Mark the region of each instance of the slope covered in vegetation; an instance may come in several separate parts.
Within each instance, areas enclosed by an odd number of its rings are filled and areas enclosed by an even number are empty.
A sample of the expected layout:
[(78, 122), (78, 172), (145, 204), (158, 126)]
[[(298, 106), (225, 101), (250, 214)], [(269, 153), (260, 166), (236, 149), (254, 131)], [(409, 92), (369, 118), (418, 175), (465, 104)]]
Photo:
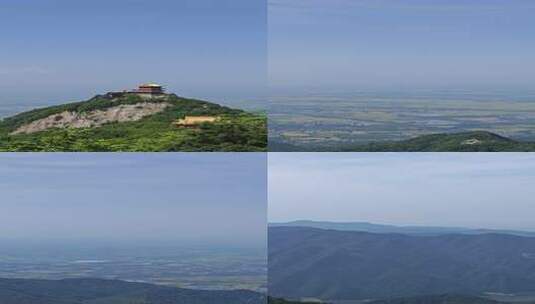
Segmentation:
[[(266, 117), (204, 101), (182, 98), (172, 94), (156, 99), (144, 99), (134, 94), (128, 94), (124, 96), (114, 98), (106, 95), (98, 95), (88, 101), (72, 103), (33, 110), (3, 119), (0, 123), (0, 151), (265, 151), (267, 146)], [(163, 110), (131, 121), (116, 121), (85, 127), (61, 127), (49, 128), (30, 133), (18, 132), (33, 122), (49, 118), (63, 119), (61, 113), (90, 117), (99, 111), (101, 112), (123, 105), (140, 105), (138, 110), (142, 111), (142, 105), (148, 103), (165, 103)], [(203, 123), (190, 128), (176, 126), (174, 122), (186, 116), (218, 116), (218, 121)]]
[(531, 152), (535, 151), (535, 142), (522, 142), (507, 138), (490, 132), (482, 131), (474, 131), (470, 132), (436, 134), (425, 135), (402, 141), (382, 142), (372, 143), (360, 145), (343, 145), (330, 147), (300, 146), (292, 145), (287, 143), (273, 142), (269, 141), (269, 151), (286, 151), (290, 152), (301, 151), (311, 151), (354, 152)]
[(535, 276), (532, 271), (535, 267), (535, 238), (504, 234), (492, 233), (468, 235), (455, 233), (432, 236), (418, 236), (394, 233), (375, 233), (352, 231), (329, 230), (305, 227), (269, 227), (268, 234), (269, 292), (271, 296), (296, 299), (303, 298), (316, 298), (326, 300), (350, 300), (383, 299), (424, 295), (456, 294), (469, 295), (478, 295), (486, 293), (503, 294), (535, 294)]
[[(512, 304), (509, 302), (500, 302), (482, 297), (466, 295), (443, 294), (441, 295), (426, 295), (411, 297), (398, 298), (379, 300), (366, 300), (361, 303), (374, 304)], [(269, 297), (268, 300), (268, 304), (330, 304), (328, 303), (311, 303), (292, 301)], [(531, 304), (535, 302), (520, 302), (524, 304)]]
[(278, 298), (268, 297), (268, 304), (318, 304), (317, 302), (313, 303), (314, 302), (306, 302), (292, 301), (280, 298)]
[(464, 295), (455, 295), (446, 294), (442, 295), (419, 296), (415, 297), (400, 298), (385, 300), (373, 301), (369, 304), (507, 304), (504, 302), (500, 302), (480, 297)]
[(519, 142), (493, 133), (482, 131), (474, 131), (472, 132), (467, 132), (448, 134), (433, 134), (420, 136), (412, 139), (397, 142), (379, 143), (371, 144), (364, 146), (350, 147), (341, 150), (356, 151), (371, 151), (414, 152), (480, 152), (531, 151), (535, 151), (535, 143), (529, 142)]

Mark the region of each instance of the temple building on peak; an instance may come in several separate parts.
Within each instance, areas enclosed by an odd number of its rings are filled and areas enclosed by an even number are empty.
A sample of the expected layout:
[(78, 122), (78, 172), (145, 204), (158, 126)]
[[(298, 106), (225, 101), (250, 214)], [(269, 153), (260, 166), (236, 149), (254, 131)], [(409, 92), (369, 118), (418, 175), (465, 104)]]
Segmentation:
[(137, 90), (134, 90), (135, 93), (148, 94), (164, 94), (164, 90), (163, 86), (160, 85), (155, 83), (146, 83), (148, 84), (143, 84), (139, 85)]
[(162, 85), (154, 83), (146, 83), (144, 84), (140, 84), (137, 89), (120, 91), (118, 92), (110, 92), (106, 95), (112, 98), (119, 97), (123, 96), (127, 94), (134, 94), (144, 98), (154, 98), (166, 95), (165, 89)]

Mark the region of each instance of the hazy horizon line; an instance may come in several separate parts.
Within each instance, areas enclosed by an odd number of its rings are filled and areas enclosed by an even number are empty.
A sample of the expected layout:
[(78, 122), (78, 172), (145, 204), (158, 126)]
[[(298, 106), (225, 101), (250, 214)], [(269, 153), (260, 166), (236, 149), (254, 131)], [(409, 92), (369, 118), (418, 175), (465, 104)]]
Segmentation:
[(498, 228), (465, 226), (449, 225), (441, 225), (439, 224), (435, 225), (413, 224), (395, 224), (383, 222), (357, 221), (351, 221), (343, 220), (345, 221), (329, 220), (319, 220), (299, 219), (294, 220), (282, 221), (268, 221), (268, 226), (274, 224), (288, 224), (302, 222), (320, 223), (339, 224), (368, 224), (382, 226), (386, 226), (402, 228), (439, 228), (458, 229), (481, 230), (495, 230), (506, 231), (529, 232), (534, 232), (535, 234), (535, 229), (517, 228)]

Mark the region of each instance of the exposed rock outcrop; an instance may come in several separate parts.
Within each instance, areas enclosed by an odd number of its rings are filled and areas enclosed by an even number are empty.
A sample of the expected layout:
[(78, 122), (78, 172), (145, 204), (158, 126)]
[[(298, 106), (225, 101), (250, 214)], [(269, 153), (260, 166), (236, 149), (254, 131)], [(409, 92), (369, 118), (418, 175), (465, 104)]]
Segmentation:
[(148, 116), (161, 112), (171, 104), (164, 102), (153, 103), (149, 102), (142, 102), (135, 104), (124, 104), (112, 107), (102, 110), (97, 110), (81, 113), (67, 111), (57, 114), (51, 115), (45, 118), (36, 120), (30, 123), (21, 126), (11, 133), (12, 135), (24, 133), (28, 134), (43, 131), (52, 128), (78, 128), (97, 127), (107, 123), (116, 122), (121, 122), (136, 121)]

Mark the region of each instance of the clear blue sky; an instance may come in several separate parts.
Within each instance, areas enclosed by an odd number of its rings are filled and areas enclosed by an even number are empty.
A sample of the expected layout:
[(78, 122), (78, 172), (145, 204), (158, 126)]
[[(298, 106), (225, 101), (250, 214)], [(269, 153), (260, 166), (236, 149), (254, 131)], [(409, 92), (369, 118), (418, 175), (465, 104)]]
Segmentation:
[(302, 0), (269, 0), (269, 59), (270, 81), (274, 87), (349, 88), (355, 90), (366, 88), (431, 88), (436, 87), (459, 88), (487, 87), (498, 88), (532, 88), (535, 79), (535, 2), (530, 0)]
[(400, 225), (458, 226), (476, 228), (502, 228), (535, 230), (535, 205), (533, 201), (535, 194), (535, 155), (527, 153), (306, 153), (271, 153), (269, 157), (269, 221), (281, 222), (301, 219), (335, 221), (362, 221)]
[(267, 196), (266, 181), (266, 155), (262, 153), (146, 153), (126, 154), (48, 153), (40, 154), (2, 153), (0, 157), (0, 198), (2, 211), (0, 215), (0, 238), (41, 240), (56, 239), (142, 240), (191, 242), (211, 245), (219, 243), (231, 245), (263, 247), (266, 241)]
[(6, 0), (0, 2), (0, 35), (2, 39), (0, 50), (0, 103), (63, 103), (70, 100), (84, 99), (95, 94), (118, 89), (131, 88), (141, 82), (154, 81), (165, 85), (172, 91), (180, 95), (226, 101), (244, 100), (250, 97), (257, 98), (265, 93), (266, 73), (266, 32), (267, 6), (265, 0), (101, 0), (83, 1), (61, 0)]

